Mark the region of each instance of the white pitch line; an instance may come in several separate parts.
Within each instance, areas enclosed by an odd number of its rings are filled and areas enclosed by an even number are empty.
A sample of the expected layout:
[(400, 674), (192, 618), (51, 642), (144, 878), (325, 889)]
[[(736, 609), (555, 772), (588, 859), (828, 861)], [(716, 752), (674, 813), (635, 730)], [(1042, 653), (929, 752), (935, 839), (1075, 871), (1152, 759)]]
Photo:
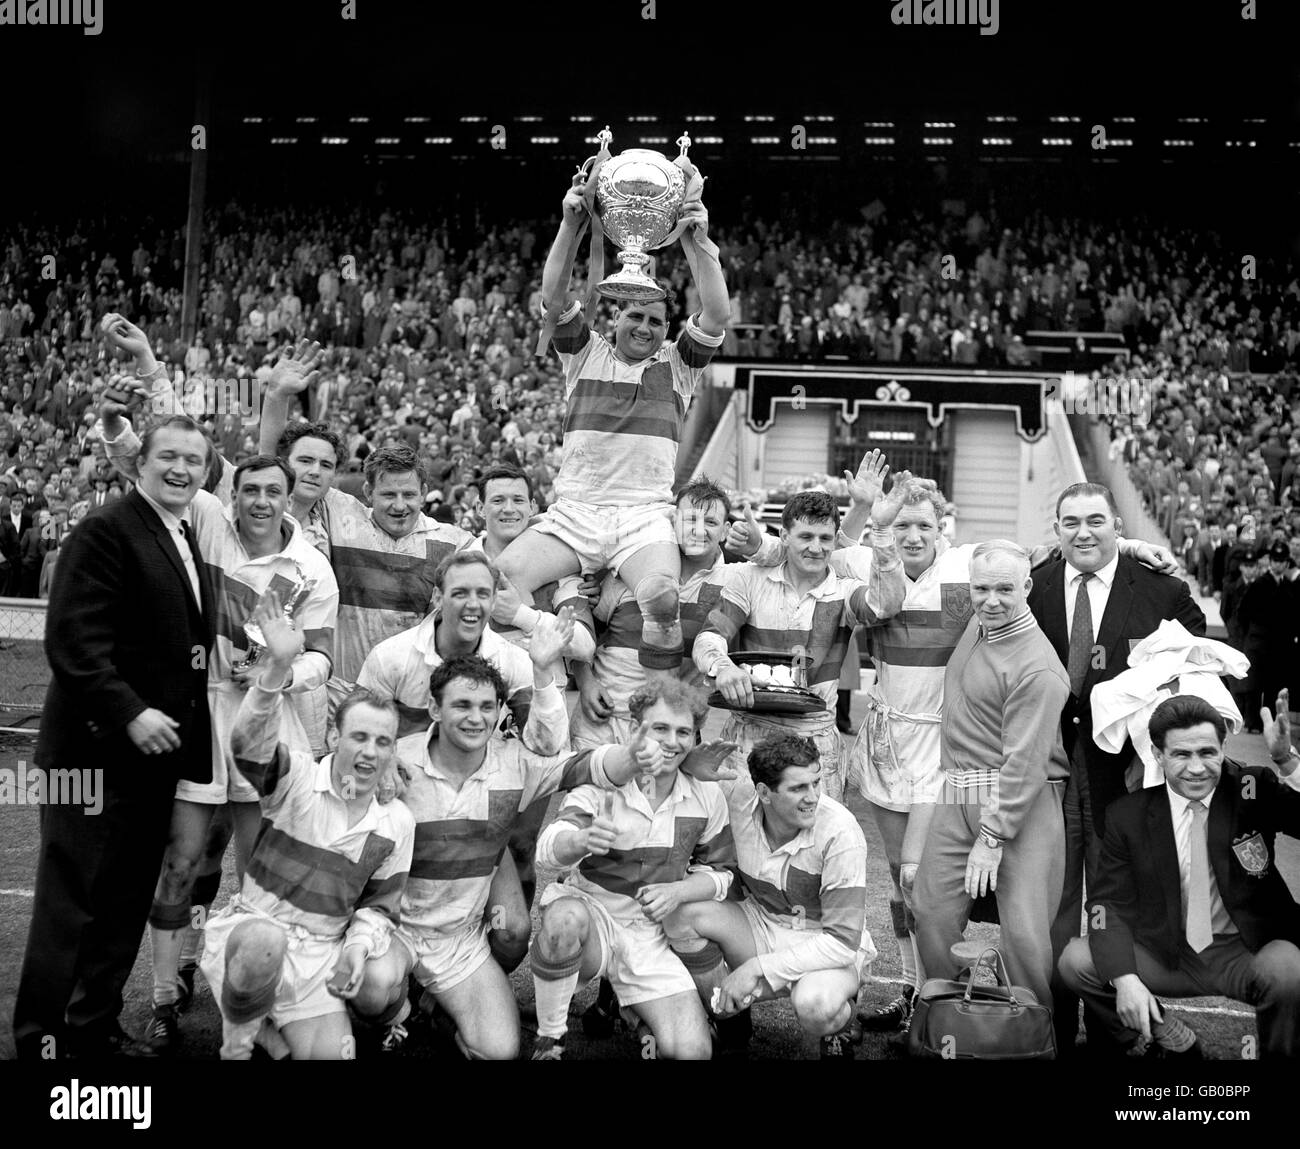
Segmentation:
[[(1201, 1006), (1181, 1005), (1175, 1000), (1164, 1002), (1170, 1008), (1178, 1012), (1182, 1012), (1241, 1017), (1253, 1019), (1255, 1016), (1254, 1011)], [(905, 979), (872, 975), (869, 980), (880, 984), (897, 985), (912, 984)]]
[(0, 889), (0, 896), (8, 896), (30, 898), (34, 898), (34, 891), (32, 890), (14, 888), (10, 889)]

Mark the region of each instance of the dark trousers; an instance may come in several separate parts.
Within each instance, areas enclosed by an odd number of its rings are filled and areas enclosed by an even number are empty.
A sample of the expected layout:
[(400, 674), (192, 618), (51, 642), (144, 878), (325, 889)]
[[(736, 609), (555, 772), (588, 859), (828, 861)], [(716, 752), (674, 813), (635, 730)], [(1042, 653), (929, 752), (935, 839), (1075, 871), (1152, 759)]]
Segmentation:
[(1065, 870), (1061, 901), (1051, 928), (1053, 964), (1052, 986), (1053, 1014), (1058, 1056), (1067, 1056), (1075, 1043), (1078, 1031), (1079, 998), (1062, 979), (1056, 966), (1069, 941), (1080, 936), (1085, 884), (1092, 889), (1098, 873), (1101, 840), (1095, 829), (1082, 741), (1078, 739), (1071, 757), (1070, 772), (1062, 808), (1065, 830)]
[(93, 815), (80, 805), (42, 805), (40, 812), (40, 841), (32, 919), (14, 1009), (14, 1035), (19, 1057), (94, 1055), (117, 1029), (123, 990), (140, 946), (169, 833), (175, 788), (175, 779), (162, 771), (150, 785), (123, 792), (105, 786), (103, 810)]
[[(1135, 942), (1136, 973), (1148, 990), (1159, 997), (1225, 996), (1256, 1006), (1260, 1058), (1300, 1057), (1300, 949), (1288, 941), (1274, 940), (1252, 954), (1237, 935), (1219, 936), (1199, 955), (1183, 943), (1177, 965), (1171, 968), (1145, 948)], [(1137, 1040), (1137, 1033), (1124, 1025), (1115, 1009), (1116, 993), (1097, 973), (1087, 939), (1075, 939), (1067, 949), (1060, 964), (1061, 976), (1084, 1000), (1118, 1045), (1127, 1047)]]

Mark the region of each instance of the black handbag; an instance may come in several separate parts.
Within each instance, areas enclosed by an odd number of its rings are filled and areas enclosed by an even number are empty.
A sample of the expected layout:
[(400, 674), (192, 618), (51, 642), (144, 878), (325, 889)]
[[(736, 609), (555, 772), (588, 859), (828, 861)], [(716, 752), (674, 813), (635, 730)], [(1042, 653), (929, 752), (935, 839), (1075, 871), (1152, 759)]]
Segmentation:
[[(969, 969), (965, 980), (928, 979), (917, 996), (909, 1033), (909, 1050), (912, 1056), (958, 1060), (1050, 1060), (1057, 1056), (1050, 1008), (1039, 1003), (1034, 993), (1025, 987), (1011, 985), (1000, 951), (990, 946)], [(978, 985), (974, 978), (979, 965), (990, 952), (997, 959), (993, 967), (1000, 979), (997, 985)]]

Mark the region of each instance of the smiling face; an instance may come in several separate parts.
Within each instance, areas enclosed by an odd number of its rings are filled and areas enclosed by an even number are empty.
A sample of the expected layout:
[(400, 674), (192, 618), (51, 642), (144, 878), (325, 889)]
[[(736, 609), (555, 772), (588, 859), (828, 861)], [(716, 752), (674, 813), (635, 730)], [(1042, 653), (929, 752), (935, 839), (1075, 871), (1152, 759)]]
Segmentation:
[(468, 651), (476, 648), (489, 619), (495, 596), (495, 585), (488, 567), (478, 562), (449, 567), (445, 573), (443, 591), (434, 590), (433, 609), (441, 611), (441, 624), (443, 637), (452, 639), (451, 646), (459, 650)]
[(971, 563), (970, 586), (972, 606), (986, 629), (1003, 626), (1017, 618), (1027, 609), (1027, 595), (1032, 584), (1027, 563), (1009, 552), (993, 551), (974, 558)]
[(922, 502), (904, 506), (900, 511), (893, 525), (895, 538), (907, 577), (915, 579), (932, 565), (937, 553), (937, 543), (940, 536), (939, 524), (934, 505), (927, 500)]
[(332, 764), (331, 775), (336, 790), (345, 797), (367, 798), (371, 795), (379, 781), (390, 768), (393, 760), (398, 727), (396, 715), (386, 710), (361, 703), (350, 708), (345, 714)]
[(138, 464), (140, 489), (157, 503), (177, 515), (184, 511), (202, 485), (207, 473), (208, 457), (208, 444), (202, 433), (177, 427), (162, 427), (151, 438), (149, 455), (139, 457)]
[(287, 461), (295, 476), (295, 493), (300, 500), (309, 504), (325, 496), (331, 487), (337, 468), (337, 455), (330, 442), (310, 436), (303, 436), (291, 445)]
[(666, 308), (664, 302), (653, 303), (632, 303), (626, 306), (620, 314), (616, 327), (615, 348), (623, 358), (634, 363), (653, 355), (663, 343), (667, 329)]
[(523, 479), (507, 479), (497, 478), (486, 482), (481, 505), (488, 538), (495, 542), (508, 543), (519, 536), (526, 528), (530, 517), (537, 511), (536, 502), (529, 498), (527, 484)]
[(441, 702), (431, 698), (430, 715), (438, 727), (440, 739), (463, 753), (471, 753), (485, 748), (499, 721), (500, 705), (491, 682), (475, 683), (466, 678), (457, 677), (451, 680), (443, 688)]
[(764, 807), (764, 815), (779, 837), (783, 833), (791, 836), (814, 825), (821, 787), (821, 768), (819, 762), (808, 766), (789, 766), (782, 772), (780, 780), (774, 789), (760, 782), (755, 789)]
[(289, 485), (283, 472), (277, 467), (268, 467), (246, 471), (240, 478), (239, 488), (235, 493), (236, 520), (241, 538), (247, 543), (255, 545), (278, 537), (289, 499)]
[(1170, 789), (1183, 797), (1194, 801), (1203, 800), (1213, 792), (1221, 775), (1223, 760), (1223, 748), (1215, 727), (1208, 722), (1181, 729), (1172, 729), (1166, 732), (1164, 750), (1152, 746)]
[(659, 768), (654, 772), (654, 776), (670, 775), (675, 772), (686, 754), (695, 746), (696, 730), (694, 718), (689, 708), (678, 708), (661, 699), (644, 711), (641, 721), (649, 724), (648, 737), (663, 746), (664, 758)]
[(372, 504), (374, 522), (394, 539), (403, 538), (415, 528), (424, 493), (415, 471), (387, 471), (379, 474), (373, 488), (365, 483), (365, 492)]
[(1111, 512), (1103, 495), (1079, 495), (1064, 500), (1061, 504), (1055, 528), (1065, 560), (1079, 570), (1085, 572), (1095, 572), (1108, 564), (1117, 554), (1119, 533), (1122, 528), (1122, 520)]
[(684, 498), (675, 508), (675, 533), (679, 547), (683, 555), (689, 558), (696, 558), (712, 554), (716, 555), (727, 532), (726, 508), (716, 499), (704, 506), (699, 506)]
[(797, 518), (789, 528), (781, 527), (781, 540), (785, 548), (786, 561), (793, 575), (811, 578), (824, 577), (829, 565), (829, 557), (834, 547), (836, 528), (834, 522), (829, 519), (814, 521)]

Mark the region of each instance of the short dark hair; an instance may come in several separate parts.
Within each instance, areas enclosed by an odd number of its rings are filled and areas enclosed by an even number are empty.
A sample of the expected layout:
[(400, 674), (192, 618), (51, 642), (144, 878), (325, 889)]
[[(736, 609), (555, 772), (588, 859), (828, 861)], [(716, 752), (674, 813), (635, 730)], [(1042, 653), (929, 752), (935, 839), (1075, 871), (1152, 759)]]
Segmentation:
[(529, 500), (534, 500), (533, 484), (531, 478), (523, 468), (509, 463), (498, 463), (486, 469), (482, 474), (476, 484), (481, 494), (486, 495), (487, 484), (493, 480), (508, 481), (518, 481), (522, 480), (525, 484)]
[(1058, 497), (1055, 514), (1058, 521), (1060, 517), (1060, 509), (1064, 501), (1069, 498), (1099, 496), (1104, 498), (1112, 516), (1119, 517), (1120, 513), (1113, 494), (1109, 487), (1099, 483), (1089, 482), (1080, 482), (1068, 486)]
[(213, 445), (204, 427), (187, 415), (177, 414), (163, 419), (146, 430), (141, 438), (138, 456), (140, 460), (146, 459), (149, 455), (158, 432), (167, 429), (174, 429), (188, 433), (199, 433), (203, 438), (206, 450), (205, 462), (210, 462), (214, 449)]
[(434, 585), (440, 591), (444, 589), (446, 577), (450, 570), (458, 567), (470, 565), (482, 565), (487, 569), (495, 585), (498, 575), (497, 569), (485, 553), (480, 550), (463, 549), (449, 554), (438, 565), (434, 574)]
[(422, 493), (428, 487), (428, 475), (422, 459), (415, 452), (412, 448), (404, 444), (389, 444), (373, 450), (366, 458), (363, 470), (365, 483), (373, 489), (384, 474), (415, 472)]
[(1153, 745), (1159, 750), (1164, 751), (1167, 734), (1172, 730), (1183, 730), (1206, 723), (1211, 724), (1215, 729), (1220, 745), (1225, 741), (1227, 733), (1227, 722), (1216, 708), (1206, 700), (1195, 695), (1181, 694), (1169, 698), (1159, 704), (1149, 719), (1148, 732)]
[(705, 724), (709, 709), (707, 697), (704, 691), (678, 678), (658, 678), (642, 685), (628, 699), (629, 712), (634, 722), (640, 723), (646, 710), (661, 701), (675, 710), (689, 711), (697, 731)]
[(838, 505), (834, 497), (825, 492), (815, 491), (801, 491), (790, 498), (783, 509), (781, 521), (782, 527), (787, 530), (791, 529), (796, 521), (820, 522), (830, 520), (837, 529), (840, 521)]
[(302, 438), (307, 437), (317, 438), (328, 443), (335, 452), (337, 466), (344, 461), (344, 451), (341, 437), (325, 423), (305, 423), (301, 422), (286, 426), (277, 443), (277, 453), (283, 458), (287, 459), (295, 443)]
[(675, 504), (679, 505), (684, 501), (688, 501), (692, 506), (705, 508), (715, 501), (720, 501), (725, 512), (730, 509), (730, 501), (728, 496), (716, 482), (707, 476), (701, 475), (683, 486), (676, 497)]
[(448, 683), (457, 678), (464, 678), (476, 685), (489, 684), (494, 690), (498, 703), (504, 703), (508, 695), (507, 684), (497, 668), (490, 662), (478, 655), (460, 655), (445, 661), (431, 672), (429, 687), (432, 699), (441, 705), (443, 692)]
[(386, 699), (363, 687), (355, 687), (338, 706), (334, 719), (335, 728), (341, 732), (346, 716), (351, 710), (363, 705), (384, 711), (400, 722), (399, 712), (396, 703), (390, 699)]
[(287, 493), (292, 493), (295, 477), (291, 469), (283, 458), (264, 454), (255, 456), (239, 464), (234, 473), (231, 491), (237, 494), (243, 475), (248, 472), (274, 468), (279, 470), (284, 476), (287, 482)]
[(790, 767), (808, 767), (820, 761), (820, 753), (813, 740), (791, 733), (781, 733), (765, 739), (752, 749), (747, 759), (751, 780), (756, 787), (760, 782), (772, 789), (778, 788), (783, 772)]

